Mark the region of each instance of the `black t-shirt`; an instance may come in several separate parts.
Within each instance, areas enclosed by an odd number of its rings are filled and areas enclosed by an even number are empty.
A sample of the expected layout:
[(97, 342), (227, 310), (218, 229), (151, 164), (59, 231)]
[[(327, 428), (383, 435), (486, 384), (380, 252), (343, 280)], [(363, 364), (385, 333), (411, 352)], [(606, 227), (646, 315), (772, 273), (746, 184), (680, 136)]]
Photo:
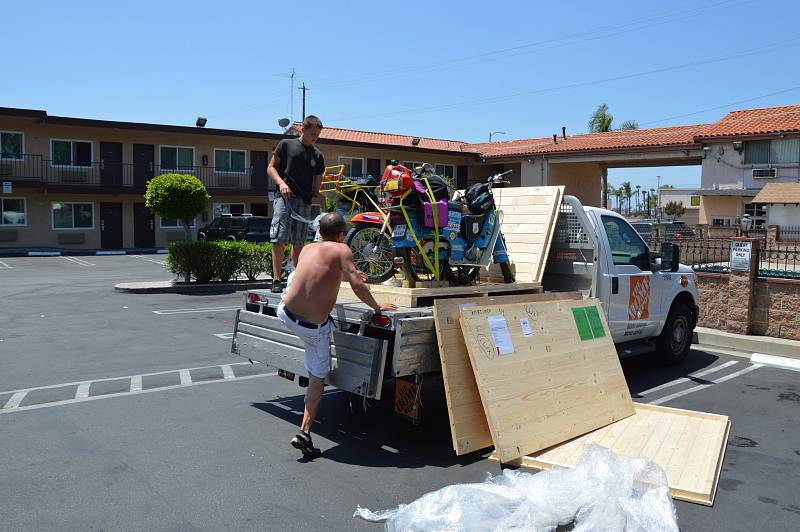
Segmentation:
[(279, 142), (274, 152), (279, 159), (278, 171), (281, 177), (288, 185), (296, 197), (302, 198), (307, 205), (311, 205), (313, 193), (314, 176), (323, 174), (325, 166), (324, 158), (321, 152), (314, 146), (306, 146), (298, 139), (284, 139)]

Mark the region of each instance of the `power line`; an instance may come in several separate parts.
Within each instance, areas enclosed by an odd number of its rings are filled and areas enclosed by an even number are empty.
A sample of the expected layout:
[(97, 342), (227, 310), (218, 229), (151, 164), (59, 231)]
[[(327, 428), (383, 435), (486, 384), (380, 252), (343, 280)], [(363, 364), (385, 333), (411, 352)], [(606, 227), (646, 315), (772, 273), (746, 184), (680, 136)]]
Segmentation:
[(331, 123), (360, 119), (390, 116), (401, 114), (430, 111), (449, 110), (462, 107), (532, 96), (551, 92), (625, 80), (682, 69), (711, 64), (774, 51), (794, 46), (800, 45), (800, 36), (767, 45), (714, 57), (709, 59), (696, 61), (628, 74), (588, 81), (572, 83), (558, 86), (484, 98), (468, 100), (452, 103), (428, 106), (395, 111), (338, 118), (326, 120)]

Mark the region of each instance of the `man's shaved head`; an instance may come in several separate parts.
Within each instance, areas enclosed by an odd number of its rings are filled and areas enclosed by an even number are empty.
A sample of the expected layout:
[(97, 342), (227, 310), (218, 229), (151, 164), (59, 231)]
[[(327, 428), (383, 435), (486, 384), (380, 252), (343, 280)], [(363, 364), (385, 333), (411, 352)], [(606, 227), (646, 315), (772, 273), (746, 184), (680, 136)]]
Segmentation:
[(346, 225), (344, 219), (340, 214), (334, 213), (326, 213), (319, 221), (319, 231), (320, 235), (323, 240), (338, 240), (338, 235), (345, 231)]

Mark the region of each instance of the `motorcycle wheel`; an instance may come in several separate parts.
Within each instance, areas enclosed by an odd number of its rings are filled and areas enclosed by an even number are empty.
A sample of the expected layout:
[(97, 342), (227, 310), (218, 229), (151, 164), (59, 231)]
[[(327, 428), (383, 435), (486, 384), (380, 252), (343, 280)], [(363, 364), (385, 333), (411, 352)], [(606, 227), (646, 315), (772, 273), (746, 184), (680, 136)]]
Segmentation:
[(510, 262), (500, 263), (500, 266), (504, 281), (507, 285), (515, 282), (515, 276), (511, 268)]
[(445, 272), (447, 278), (453, 285), (460, 286), (467, 286), (472, 284), (478, 277), (480, 273), (480, 267), (466, 266), (455, 266), (449, 265)]
[(387, 234), (381, 232), (380, 227), (369, 225), (358, 225), (349, 231), (344, 241), (352, 251), (356, 268), (367, 275), (367, 282), (373, 284), (381, 283), (393, 277), (396, 271), (393, 260), (394, 254), (391, 239)]
[[(407, 277), (415, 281), (427, 282), (436, 280), (435, 276), (428, 268), (417, 247), (399, 248), (400, 255), (403, 259), (403, 270)], [(433, 240), (421, 240), (420, 242), (423, 248), (427, 251), (428, 257), (433, 265), (433, 256), (432, 252), (433, 244)], [(446, 260), (440, 259), (439, 264), (439, 280), (446, 279), (448, 267)]]

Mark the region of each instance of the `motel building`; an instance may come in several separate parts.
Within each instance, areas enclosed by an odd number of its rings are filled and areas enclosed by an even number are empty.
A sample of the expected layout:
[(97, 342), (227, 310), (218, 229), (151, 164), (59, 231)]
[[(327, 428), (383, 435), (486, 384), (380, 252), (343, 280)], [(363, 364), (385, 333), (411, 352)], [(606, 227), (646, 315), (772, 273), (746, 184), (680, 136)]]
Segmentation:
[[(192, 173), (204, 183), (211, 197), (208, 207), (191, 225), (196, 229), (224, 212), (270, 216), (274, 187), (266, 172), (269, 157), (279, 141), (299, 134), (299, 125), (293, 125), (283, 134), (53, 116), (42, 110), (0, 108), (0, 250), (50, 249), (71, 250), (164, 248), (169, 242), (183, 239), (183, 231), (176, 220), (162, 219), (144, 207), (145, 183), (154, 176), (166, 172)], [(387, 162), (394, 159), (409, 166), (429, 163), (454, 186), (462, 189), (497, 172), (511, 170), (510, 186), (564, 185), (566, 194), (576, 195), (585, 205), (600, 205), (601, 173), (610, 168), (696, 165), (701, 167), (699, 223), (711, 225), (729, 225), (746, 212), (760, 225), (766, 223), (766, 210), (752, 200), (766, 183), (797, 183), (800, 179), (800, 106), (734, 111), (716, 123), (572, 135), (564, 128), (549, 137), (474, 144), (461, 141), (325, 127), (317, 145), (329, 166), (343, 164), (346, 177), (380, 176)], [(325, 205), (321, 197), (315, 195), (316, 210)]]

